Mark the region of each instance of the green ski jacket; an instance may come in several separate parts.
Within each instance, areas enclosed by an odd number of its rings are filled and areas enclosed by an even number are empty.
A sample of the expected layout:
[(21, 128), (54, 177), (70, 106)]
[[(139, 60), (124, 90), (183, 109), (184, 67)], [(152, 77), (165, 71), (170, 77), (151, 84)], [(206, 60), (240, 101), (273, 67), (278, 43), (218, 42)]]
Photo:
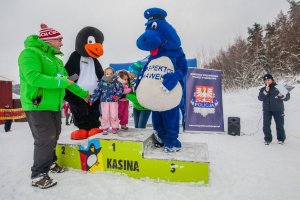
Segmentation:
[(62, 104), (65, 94), (65, 89), (67, 89), (78, 96), (84, 99), (88, 95), (88, 91), (81, 89), (76, 83), (69, 85), (67, 79), (68, 75), (64, 67), (63, 61), (56, 56), (59, 55), (64, 55), (50, 45), (42, 40), (36, 35), (31, 35), (24, 41), (25, 49), (20, 54), (18, 59), (20, 82), (20, 95), (23, 111), (47, 110), (52, 111), (58, 111), (62, 109)]

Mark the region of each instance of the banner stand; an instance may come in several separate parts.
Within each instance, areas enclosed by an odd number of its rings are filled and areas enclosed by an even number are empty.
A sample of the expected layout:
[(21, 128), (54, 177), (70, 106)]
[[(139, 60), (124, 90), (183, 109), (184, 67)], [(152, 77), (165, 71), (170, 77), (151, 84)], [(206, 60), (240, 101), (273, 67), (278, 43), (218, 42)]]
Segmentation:
[(184, 132), (224, 132), (223, 102), (222, 101), (222, 84), (221, 75), (222, 71), (218, 70), (203, 69), (189, 68), (188, 70), (186, 82), (186, 104), (185, 127)]

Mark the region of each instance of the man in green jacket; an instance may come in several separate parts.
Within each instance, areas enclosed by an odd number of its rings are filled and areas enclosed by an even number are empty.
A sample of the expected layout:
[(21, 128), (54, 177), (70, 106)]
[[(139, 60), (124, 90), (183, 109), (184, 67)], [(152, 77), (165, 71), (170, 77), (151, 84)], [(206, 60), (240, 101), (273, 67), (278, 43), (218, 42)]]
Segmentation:
[(55, 148), (61, 131), (61, 110), (63, 101), (65, 94), (65, 89), (69, 90), (87, 101), (89, 96), (88, 92), (77, 86), (73, 81), (68, 79), (68, 75), (61, 60), (56, 55), (62, 56), (61, 50), (63, 36), (57, 31), (41, 23), (40, 35), (31, 35), (24, 41), (25, 48), (21, 53), (18, 59), (19, 66), (20, 86), (20, 94), (22, 107), (26, 114), (28, 121), (34, 140), (34, 162), (31, 170), (32, 186), (43, 188), (48, 188), (58, 183), (48, 176), (48, 171), (60, 173), (65, 170), (56, 164)]

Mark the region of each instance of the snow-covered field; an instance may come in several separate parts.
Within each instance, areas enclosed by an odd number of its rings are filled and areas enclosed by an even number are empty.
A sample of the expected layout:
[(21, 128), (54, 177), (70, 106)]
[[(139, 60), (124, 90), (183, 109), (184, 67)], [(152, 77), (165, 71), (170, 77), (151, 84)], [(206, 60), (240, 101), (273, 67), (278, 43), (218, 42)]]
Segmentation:
[(226, 134), (194, 134), (184, 133), (180, 134), (180, 141), (206, 142), (208, 146), (210, 165), (210, 184), (206, 186), (200, 186), (196, 184), (181, 184), (162, 182), (156, 182), (149, 180), (140, 180), (106, 172), (88, 173), (69, 169), (66, 173), (50, 175), (58, 181), (58, 186), (44, 190), (31, 187), (30, 168), (32, 164), (33, 140), (27, 123), (13, 123), (11, 132), (5, 133), (1, 124), (0, 127), (0, 200), (8, 200), (13, 199), (20, 200), (24, 199), (36, 200), (40, 199), (49, 200), (68, 199), (72, 200), (87, 199), (117, 200), (121, 199), (136, 200), (186, 200), (190, 199), (227, 200), (300, 200), (300, 133), (299, 129), (300, 117), (300, 84), (291, 92), (291, 100), (285, 103), (286, 113), (285, 124), (287, 139), (283, 146), (276, 143), (275, 127), (272, 128), (275, 139), (271, 145), (265, 147), (263, 143), (261, 102), (257, 101), (258, 88), (223, 94), (225, 130), (227, 130), (227, 117), (232, 116), (241, 117), (242, 136), (230, 136)]

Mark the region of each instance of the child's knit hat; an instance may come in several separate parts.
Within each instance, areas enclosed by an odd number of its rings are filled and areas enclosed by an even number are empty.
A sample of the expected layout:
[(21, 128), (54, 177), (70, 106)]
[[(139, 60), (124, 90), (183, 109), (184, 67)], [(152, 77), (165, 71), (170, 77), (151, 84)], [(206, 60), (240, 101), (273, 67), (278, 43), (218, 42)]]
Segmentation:
[(142, 63), (139, 61), (136, 62), (129, 66), (128, 70), (129, 72), (134, 74), (138, 76), (139, 74), (142, 70)]

